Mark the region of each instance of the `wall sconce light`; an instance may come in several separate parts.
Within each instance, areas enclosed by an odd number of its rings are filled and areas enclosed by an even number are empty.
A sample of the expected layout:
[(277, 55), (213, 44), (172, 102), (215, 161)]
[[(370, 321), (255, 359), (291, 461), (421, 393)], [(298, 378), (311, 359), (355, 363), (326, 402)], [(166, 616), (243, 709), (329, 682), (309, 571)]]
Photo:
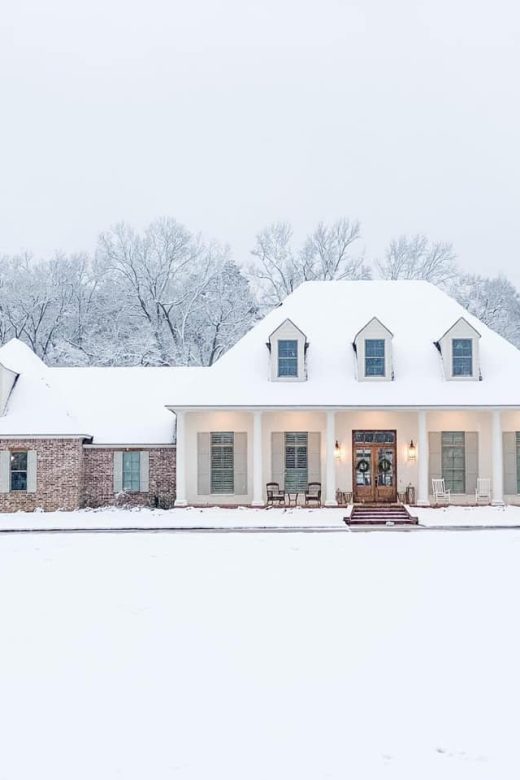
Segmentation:
[(413, 439), (412, 439), (408, 447), (408, 461), (416, 461), (416, 446), (413, 441)]
[(335, 457), (338, 461), (341, 457), (341, 446), (338, 440), (336, 440), (335, 445)]

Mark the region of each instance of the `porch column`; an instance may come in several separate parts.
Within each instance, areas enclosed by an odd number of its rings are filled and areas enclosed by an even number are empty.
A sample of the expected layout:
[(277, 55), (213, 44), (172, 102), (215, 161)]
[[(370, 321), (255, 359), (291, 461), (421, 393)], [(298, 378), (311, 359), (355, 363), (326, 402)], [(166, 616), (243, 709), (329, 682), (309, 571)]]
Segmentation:
[(418, 411), (418, 491), (417, 504), (420, 506), (429, 506), (429, 448), (427, 426), (427, 416), (424, 410)]
[(260, 507), (264, 506), (262, 476), (262, 411), (255, 411), (253, 414), (253, 437), (252, 441), (253, 467), (253, 479), (252, 502), (252, 506), (256, 507)]
[(504, 504), (503, 483), (503, 452), (502, 433), (501, 412), (498, 410), (493, 410), (492, 415), (492, 505), (500, 506)]
[(176, 507), (183, 507), (187, 506), (186, 491), (186, 456), (185, 433), (185, 411), (178, 411), (176, 414), (176, 499), (174, 505)]
[(326, 495), (325, 506), (337, 506), (336, 493), (335, 440), (336, 442), (335, 431), (335, 412), (328, 411), (326, 425)]

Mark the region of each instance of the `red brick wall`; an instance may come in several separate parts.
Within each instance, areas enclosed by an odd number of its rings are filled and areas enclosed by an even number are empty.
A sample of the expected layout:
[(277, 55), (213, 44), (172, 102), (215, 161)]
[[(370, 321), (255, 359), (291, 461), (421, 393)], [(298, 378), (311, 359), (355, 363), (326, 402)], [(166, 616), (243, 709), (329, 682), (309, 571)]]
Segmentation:
[(35, 493), (18, 492), (0, 493), (0, 511), (7, 512), (22, 511), (32, 511), (39, 508), (49, 511), (76, 509), (80, 504), (82, 495), (83, 459), (83, 448), (82, 441), (78, 439), (28, 439), (24, 440), (0, 440), (0, 450), (35, 450), (37, 454), (37, 489)]
[[(96, 507), (113, 504), (125, 504), (147, 506), (159, 506), (165, 508), (172, 507), (175, 499), (175, 475), (176, 453), (175, 448), (160, 448), (148, 449), (149, 455), (149, 493), (132, 493), (115, 495), (113, 491), (113, 457), (114, 449), (96, 448), (84, 448), (84, 488), (82, 506)], [(122, 448), (115, 448), (120, 450), (129, 451)]]
[(37, 493), (16, 492), (0, 493), (0, 512), (31, 511), (42, 509), (46, 511), (73, 510), (83, 506), (97, 507), (111, 504), (172, 507), (175, 499), (175, 448), (159, 448), (149, 449), (149, 492), (115, 495), (113, 491), (113, 449), (84, 448), (82, 441), (66, 439), (30, 439), (24, 440), (0, 440), (0, 450), (35, 450), (37, 454)]

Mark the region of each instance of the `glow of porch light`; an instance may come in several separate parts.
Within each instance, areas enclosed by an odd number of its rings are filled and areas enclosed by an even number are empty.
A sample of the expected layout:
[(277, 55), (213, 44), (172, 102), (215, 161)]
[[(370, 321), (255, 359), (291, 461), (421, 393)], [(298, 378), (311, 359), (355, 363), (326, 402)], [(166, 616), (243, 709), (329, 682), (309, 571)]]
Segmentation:
[(415, 461), (416, 459), (416, 446), (413, 441), (413, 439), (412, 439), (408, 447), (408, 460), (411, 461)]

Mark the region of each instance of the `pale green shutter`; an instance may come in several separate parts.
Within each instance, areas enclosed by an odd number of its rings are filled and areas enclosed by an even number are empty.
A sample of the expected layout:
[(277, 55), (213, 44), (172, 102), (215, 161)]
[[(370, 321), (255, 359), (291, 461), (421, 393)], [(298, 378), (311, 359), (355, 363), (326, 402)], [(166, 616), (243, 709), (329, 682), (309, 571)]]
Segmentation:
[(308, 482), (321, 482), (321, 436), (320, 432), (310, 432), (308, 435)]
[(285, 457), (285, 434), (282, 432), (271, 432), (271, 477), (272, 481), (278, 483), (281, 489), (284, 490)]
[(0, 453), (0, 493), (8, 493), (10, 490), (10, 452), (7, 450), (2, 450)]
[(503, 456), (504, 478), (504, 493), (507, 495), (516, 495), (518, 491), (517, 464), (517, 437), (515, 432), (503, 432)]
[(247, 488), (247, 433), (244, 432), (234, 433), (234, 458), (233, 462), (234, 470), (234, 494), (239, 496), (246, 495), (248, 491)]
[(114, 451), (113, 456), (113, 489), (116, 494), (121, 492), (123, 488), (123, 455), (122, 451)]
[(210, 433), (199, 432), (197, 435), (197, 495), (206, 496), (210, 494), (210, 443), (211, 437)]
[(140, 451), (140, 492), (149, 492), (149, 451)]
[(432, 491), (432, 479), (442, 478), (442, 436), (441, 432), (429, 432), (429, 484), (428, 489), (430, 494)]
[(474, 494), (477, 486), (478, 470), (478, 432), (465, 432), (465, 494)]
[(36, 451), (27, 451), (27, 493), (35, 493), (37, 490), (37, 455)]

